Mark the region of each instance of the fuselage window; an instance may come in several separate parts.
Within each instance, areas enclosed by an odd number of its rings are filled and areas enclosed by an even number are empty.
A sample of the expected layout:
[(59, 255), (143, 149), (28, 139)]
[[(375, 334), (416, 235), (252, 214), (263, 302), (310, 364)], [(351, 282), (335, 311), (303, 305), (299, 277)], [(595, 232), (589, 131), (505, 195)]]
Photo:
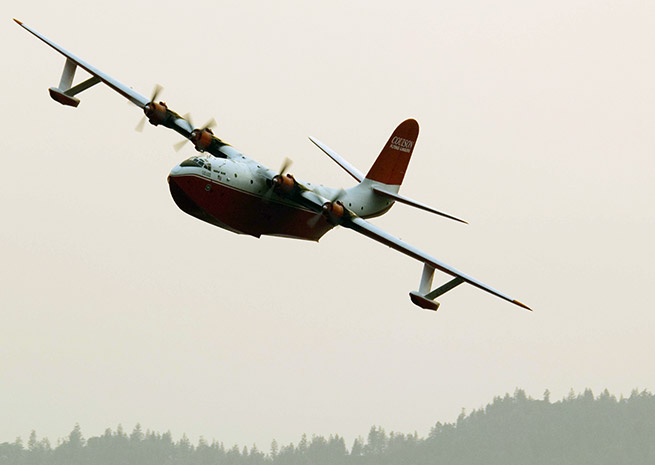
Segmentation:
[(205, 168), (203, 169), (211, 170), (211, 164), (197, 157), (192, 157), (188, 159), (183, 161), (180, 165), (180, 166), (185, 167), (196, 167)]

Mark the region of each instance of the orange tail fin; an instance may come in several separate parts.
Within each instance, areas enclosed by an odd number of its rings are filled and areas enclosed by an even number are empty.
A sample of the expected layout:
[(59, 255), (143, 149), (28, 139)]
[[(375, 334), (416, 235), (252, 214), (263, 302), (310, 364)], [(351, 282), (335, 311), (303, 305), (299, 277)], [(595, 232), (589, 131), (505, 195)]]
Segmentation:
[(384, 147), (366, 176), (367, 179), (383, 183), (389, 185), (401, 185), (403, 180), (415, 145), (418, 137), (419, 130), (419, 126), (416, 120), (412, 119), (408, 119), (400, 124), (395, 130)]

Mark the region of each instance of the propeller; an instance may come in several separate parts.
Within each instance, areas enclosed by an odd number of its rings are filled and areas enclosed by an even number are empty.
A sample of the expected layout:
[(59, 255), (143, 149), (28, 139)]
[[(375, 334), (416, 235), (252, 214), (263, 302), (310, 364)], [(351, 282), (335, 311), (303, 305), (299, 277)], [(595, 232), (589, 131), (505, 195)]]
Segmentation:
[[(174, 144), (174, 149), (177, 151), (181, 150), (186, 143), (190, 140), (198, 149), (199, 145), (203, 149), (209, 146), (209, 144), (213, 135), (211, 128), (215, 127), (217, 124), (214, 118), (212, 118), (203, 125), (201, 129), (194, 129), (188, 138)], [(185, 114), (184, 119), (194, 128), (190, 114)]]
[(292, 164), (292, 160), (290, 158), (286, 157), (285, 158), (282, 165), (281, 166), (278, 176), (283, 176), (291, 165)]
[[(173, 146), (175, 151), (178, 151), (182, 149), (185, 144), (190, 140), (186, 138), (181, 141), (174, 144)], [(189, 124), (192, 128), (194, 127), (190, 113), (186, 113), (183, 117)]]
[(154, 102), (157, 98), (163, 89), (162, 85), (156, 84), (153, 90), (152, 96), (151, 97), (150, 102)]
[(343, 215), (345, 209), (339, 200), (345, 196), (346, 192), (344, 189), (340, 189), (336, 194), (330, 201), (326, 202), (321, 206), (321, 210), (313, 217), (307, 222), (308, 226), (311, 228), (315, 227), (322, 216), (328, 217), (332, 214), (340, 219)]
[(274, 191), (281, 186), (284, 182), (284, 177), (292, 162), (291, 158), (285, 157), (278, 174), (274, 176), (271, 180), (271, 186), (268, 191), (264, 194), (263, 199), (267, 204), (270, 200)]
[(157, 105), (155, 102), (157, 98), (163, 89), (163, 87), (156, 83), (151, 97), (149, 103), (144, 106), (144, 115), (139, 122), (135, 128), (136, 132), (142, 132), (146, 119), (151, 117)]

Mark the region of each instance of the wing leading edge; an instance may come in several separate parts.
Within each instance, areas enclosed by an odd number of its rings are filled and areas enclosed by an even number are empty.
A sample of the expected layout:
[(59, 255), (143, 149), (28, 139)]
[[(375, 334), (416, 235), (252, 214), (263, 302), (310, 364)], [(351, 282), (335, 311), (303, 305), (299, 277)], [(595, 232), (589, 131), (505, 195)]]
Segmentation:
[(525, 309), (532, 311), (531, 308), (515, 299), (467, 275), (427, 254), (397, 238), (359, 217), (354, 216), (348, 221), (343, 222), (342, 226), (346, 227), (362, 234), (374, 240), (390, 247), (425, 264), (456, 278), (458, 282), (465, 282), (489, 293)]

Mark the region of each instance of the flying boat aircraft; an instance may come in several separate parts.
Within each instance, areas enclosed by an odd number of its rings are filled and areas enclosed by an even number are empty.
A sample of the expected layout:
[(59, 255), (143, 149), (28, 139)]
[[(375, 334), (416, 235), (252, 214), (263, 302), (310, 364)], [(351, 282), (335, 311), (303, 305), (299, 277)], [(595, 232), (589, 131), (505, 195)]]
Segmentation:
[[(173, 168), (168, 178), (171, 195), (181, 210), (201, 220), (232, 232), (257, 237), (268, 235), (316, 241), (338, 225), (359, 233), (417, 260), (424, 264), (418, 290), (410, 292), (410, 300), (419, 307), (436, 311), (440, 305), (435, 299), (464, 282), (531, 311), (528, 306), (442, 262), (382, 230), (366, 220), (386, 213), (396, 201), (460, 222), (464, 221), (399, 194), (399, 190), (418, 138), (419, 126), (413, 118), (403, 121), (394, 131), (370, 169), (365, 175), (319, 140), (309, 138), (314, 144), (356, 180), (356, 185), (346, 189), (330, 188), (300, 180), (287, 172), (291, 161), (285, 160), (279, 171), (274, 171), (249, 158), (216, 136), (211, 129), (213, 121), (198, 129), (192, 125), (189, 118), (172, 111), (164, 102), (156, 101), (161, 88), (157, 86), (150, 99), (135, 91), (56, 44), (19, 20), (13, 19), (16, 23), (66, 57), (59, 85), (49, 89), (50, 96), (61, 105), (76, 107), (81, 101), (75, 96), (101, 82), (143, 110), (145, 116), (136, 128), (142, 128), (146, 119), (153, 125), (172, 129), (184, 138), (176, 148), (190, 141), (199, 154), (186, 159)], [(444, 284), (432, 290), (433, 277), (437, 270), (451, 277)], [(78, 66), (92, 76), (73, 86), (74, 76)]]

